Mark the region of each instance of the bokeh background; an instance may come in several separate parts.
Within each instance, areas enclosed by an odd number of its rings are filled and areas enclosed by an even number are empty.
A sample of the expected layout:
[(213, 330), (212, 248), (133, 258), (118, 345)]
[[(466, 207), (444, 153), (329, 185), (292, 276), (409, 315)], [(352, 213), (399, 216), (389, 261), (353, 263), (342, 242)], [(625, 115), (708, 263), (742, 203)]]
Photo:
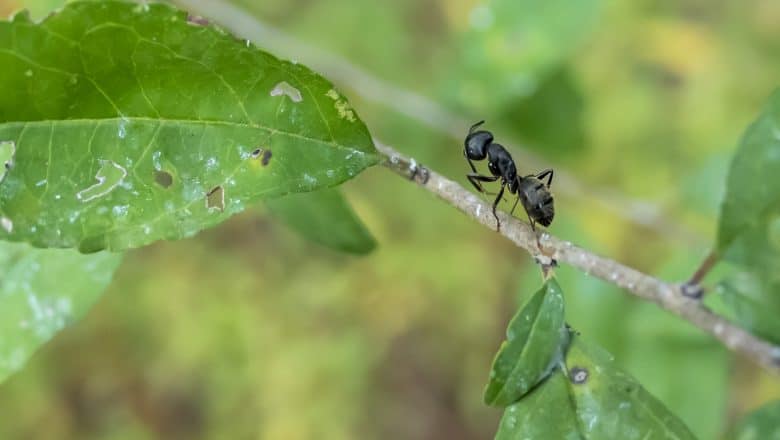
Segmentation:
[[(385, 169), (374, 167), (342, 188), (380, 245), (369, 256), (347, 256), (306, 241), (259, 207), (186, 241), (160, 243), (128, 253), (110, 288), (88, 316), (43, 347), (22, 371), (0, 386), (0, 438), (53, 438), (483, 439), (493, 437), (501, 411), (483, 406), (481, 392), (507, 322), (520, 303), (540, 286), (541, 276), (526, 253)], [(336, 82), (376, 137), (466, 185), (461, 141), (470, 123), (484, 118), (514, 154), (523, 173), (548, 165), (571, 178), (556, 190), (556, 217), (551, 233), (670, 281), (686, 279), (706, 254), (712, 242), (729, 160), (742, 132), (780, 81), (780, 3), (775, 0), (491, 0), (389, 0), (370, 2), (341, 0), (189, 1), (179, 3), (193, 10), (218, 8), (249, 36), (263, 25), (263, 39), (253, 41), (280, 56), (323, 67), (322, 73)], [(582, 273), (563, 266), (556, 271), (567, 298), (567, 322), (606, 349), (703, 439), (719, 439), (744, 413), (780, 396), (780, 381), (741, 359), (686, 323)], [(2, 16), (24, 7), (40, 18), (63, 2), (55, 0), (0, 0)]]

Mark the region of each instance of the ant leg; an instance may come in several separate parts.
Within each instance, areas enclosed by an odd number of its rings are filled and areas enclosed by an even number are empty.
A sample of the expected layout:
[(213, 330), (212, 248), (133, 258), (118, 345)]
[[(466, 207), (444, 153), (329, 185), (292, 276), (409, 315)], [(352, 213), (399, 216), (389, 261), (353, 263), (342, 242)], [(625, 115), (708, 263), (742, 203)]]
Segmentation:
[(467, 174), (467, 178), (478, 191), (482, 193), (486, 192), (482, 186), (480, 182), (494, 182), (500, 178), (498, 177), (486, 176), (474, 173)]
[(502, 185), (497, 197), (496, 198), (493, 204), (492, 208), (492, 212), (496, 220), (497, 224), (497, 232), (500, 232), (500, 222), (496, 212), (496, 209), (499, 202), (502, 198), (504, 191), (505, 187), (506, 186)]
[(549, 177), (547, 181), (547, 187), (549, 188), (551, 184), (553, 177), (553, 170), (551, 169), (546, 169), (536, 175), (535, 177), (541, 180), (545, 178), (544, 177), (549, 175)]
[(519, 197), (519, 193), (514, 204), (511, 211), (510, 210), (510, 215), (513, 216), (513, 213), (519, 201), (520, 195)]
[[(536, 230), (535, 227), (535, 222), (528, 214), (528, 217), (532, 230), (534, 233), (536, 239), (537, 249), (543, 254), (544, 254), (540, 240), (539, 235)], [(552, 265), (553, 267), (557, 265), (557, 264), (556, 260), (552, 259)]]
[(474, 164), (473, 164), (472, 160), (468, 157), (467, 152), (464, 147), (463, 154), (470, 166), (473, 172), (473, 174), (478, 174)]
[(474, 187), (480, 192), (490, 196), (497, 194), (496, 192), (488, 191), (483, 188), (479, 182), (492, 182), (497, 181), (500, 177), (493, 177), (485, 176), (477, 174), (473, 174), (469, 173), (467, 177)]

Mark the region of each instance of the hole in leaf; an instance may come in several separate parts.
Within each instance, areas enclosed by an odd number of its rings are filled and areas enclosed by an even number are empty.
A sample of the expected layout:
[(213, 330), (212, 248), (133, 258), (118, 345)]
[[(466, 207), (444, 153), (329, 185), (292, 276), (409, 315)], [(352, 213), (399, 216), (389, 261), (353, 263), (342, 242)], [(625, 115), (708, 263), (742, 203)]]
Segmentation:
[(0, 171), (0, 183), (4, 180), (6, 173), (11, 169), (13, 165), (13, 161), (15, 153), (15, 143), (12, 141), (2, 141), (0, 144), (0, 160), (3, 164), (3, 168)]
[(580, 367), (573, 367), (570, 372), (570, 379), (572, 383), (577, 384), (583, 384), (587, 381), (588, 377), (588, 370), (584, 368)]
[(277, 83), (270, 93), (270, 96), (278, 96), (285, 95), (289, 97), (292, 101), (297, 103), (302, 101), (302, 96), (299, 90), (291, 85), (285, 81)]
[(196, 26), (208, 26), (209, 24), (209, 20), (203, 17), (191, 14), (188, 14), (186, 22), (191, 25)]
[(266, 167), (269, 163), (272, 156), (272, 151), (270, 150), (265, 150), (262, 155), (261, 164)]
[(154, 178), (155, 178), (155, 182), (159, 185), (164, 188), (169, 188), (173, 183), (173, 177), (170, 173), (166, 171), (156, 170)]
[(263, 153), (263, 149), (261, 148), (257, 148), (251, 152), (251, 158), (256, 159)]
[(206, 206), (208, 210), (216, 209), (223, 213), (224, 209), (224, 190), (221, 185), (213, 188), (206, 194)]
[(77, 199), (86, 202), (106, 195), (112, 191), (117, 186), (118, 186), (127, 174), (126, 169), (114, 162), (109, 160), (99, 160), (101, 166), (95, 176), (97, 183), (81, 191), (76, 194)]

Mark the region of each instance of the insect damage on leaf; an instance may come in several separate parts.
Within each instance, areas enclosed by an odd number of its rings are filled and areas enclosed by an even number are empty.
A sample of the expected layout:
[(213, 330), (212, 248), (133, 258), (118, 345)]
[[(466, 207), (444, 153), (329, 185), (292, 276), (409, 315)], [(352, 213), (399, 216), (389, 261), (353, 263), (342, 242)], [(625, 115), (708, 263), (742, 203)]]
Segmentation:
[(173, 183), (173, 176), (169, 172), (161, 170), (155, 170), (155, 182), (160, 186), (164, 188), (169, 188)]
[(588, 369), (581, 367), (574, 367), (569, 371), (569, 376), (572, 383), (577, 384), (582, 384), (586, 382), (588, 378)]
[(214, 210), (218, 210), (219, 212), (223, 212), (225, 207), (225, 193), (224, 189), (221, 185), (213, 188), (206, 194), (206, 206), (209, 211)]
[(186, 21), (189, 24), (195, 26), (207, 26), (210, 24), (209, 20), (203, 17), (197, 15), (189, 14), (188, 15)]
[(342, 99), (338, 92), (331, 88), (325, 95), (334, 100), (334, 107), (342, 119), (346, 119), (350, 122), (355, 122), (355, 116), (350, 106), (346, 101)]
[(270, 92), (270, 96), (274, 97), (284, 95), (290, 98), (293, 102), (300, 103), (303, 99), (300, 91), (285, 81), (280, 81), (282, 82), (277, 83), (274, 88)]
[(2, 141), (0, 144), (0, 162), (2, 162), (3, 166), (0, 170), (0, 183), (2, 183), (6, 175), (12, 167), (15, 153), (15, 142), (11, 141)]
[(267, 166), (270, 162), (270, 160), (272, 156), (272, 151), (270, 150), (265, 150), (262, 155), (261, 162), (262, 166)]
[(339, 185), (379, 161), (368, 130), (355, 114), (355, 122), (346, 121), (325, 95), (334, 85), (303, 65), (287, 62), (237, 39), (207, 21), (165, 4), (106, 1), (73, 1), (38, 23), (19, 15), (12, 21), (0, 21), (0, 51), (5, 53), (0, 89), (18, 91), (0, 101), (0, 152), (9, 151), (1, 160), (13, 170), (4, 173), (0, 190), (0, 216), (12, 220), (13, 227), (0, 228), (9, 240), (28, 242), (40, 247), (75, 247), (92, 252), (102, 249), (121, 250), (143, 246), (159, 239), (182, 239), (219, 223), (253, 203), (269, 198)]
[(127, 170), (115, 162), (108, 160), (100, 160), (101, 167), (95, 176), (97, 183), (84, 189), (76, 194), (76, 198), (83, 202), (87, 202), (97, 198), (102, 197), (110, 193), (113, 189), (117, 187), (127, 175)]

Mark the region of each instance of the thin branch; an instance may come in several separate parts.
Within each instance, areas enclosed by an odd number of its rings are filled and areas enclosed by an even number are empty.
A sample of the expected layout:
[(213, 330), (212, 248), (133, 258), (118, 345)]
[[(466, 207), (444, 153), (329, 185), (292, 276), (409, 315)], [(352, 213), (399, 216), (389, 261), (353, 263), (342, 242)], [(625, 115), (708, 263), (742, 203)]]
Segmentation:
[(703, 279), (715, 265), (718, 261), (719, 257), (718, 253), (713, 250), (707, 256), (700, 265), (691, 278), (686, 284), (690, 286), (698, 286)]
[[(527, 251), (542, 265), (551, 265), (555, 262), (565, 263), (622, 288), (633, 295), (656, 304), (710, 334), (730, 349), (747, 357), (770, 371), (780, 374), (780, 346), (768, 343), (712, 312), (698, 300), (683, 295), (682, 284), (669, 283), (638, 271), (612, 260), (594, 254), (567, 241), (561, 240), (545, 232), (537, 236), (528, 224), (520, 221), (503, 212), (497, 212), (502, 226), (499, 233)], [(377, 148), (385, 158), (383, 165), (398, 174), (415, 182), (435, 195), (492, 230), (496, 231), (496, 222), (491, 211), (491, 205), (453, 181), (420, 165), (413, 159), (407, 158), (388, 146), (375, 141)]]
[[(404, 88), (396, 86), (375, 76), (341, 56), (311, 46), (256, 18), (248, 11), (228, 2), (217, 0), (173, 0), (177, 5), (214, 20), (235, 34), (253, 41), (263, 48), (302, 62), (324, 74), (338, 85), (352, 90), (363, 99), (377, 103), (415, 120), (431, 129), (461, 142), (464, 135), (462, 128), (470, 125), (475, 121), (454, 112), (429, 98)], [(575, 199), (592, 201), (604, 210), (632, 223), (652, 230), (664, 237), (701, 247), (705, 241), (700, 233), (668, 220), (664, 209), (649, 202), (629, 198), (610, 188), (598, 188), (584, 184), (560, 167), (556, 166), (556, 192)], [(511, 147), (513, 157), (530, 169), (551, 168), (550, 164), (526, 148), (521, 148), (520, 143), (499, 131), (494, 131), (496, 137), (502, 139), (502, 144)]]

